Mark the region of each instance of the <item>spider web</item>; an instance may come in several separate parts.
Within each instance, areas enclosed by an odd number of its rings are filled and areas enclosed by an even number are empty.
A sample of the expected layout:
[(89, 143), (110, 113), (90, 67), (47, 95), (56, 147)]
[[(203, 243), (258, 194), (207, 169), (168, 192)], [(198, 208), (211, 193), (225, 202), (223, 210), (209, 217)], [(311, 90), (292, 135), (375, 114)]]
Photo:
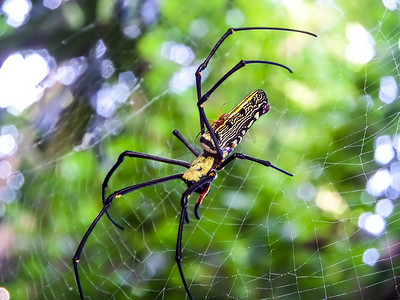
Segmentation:
[[(119, 2), (118, 27), (110, 20), (115, 12), (99, 1), (98, 20), (83, 25), (73, 18), (80, 10), (70, 2), (47, 12), (58, 16), (62, 12), (70, 29), (77, 21), (79, 26), (46, 51), (34, 44), (18, 48), (4, 42), (10, 37), (17, 38), (20, 31), (3, 31), (0, 54), (3, 72), (10, 53), (22, 53), (26, 60), (33, 51), (45, 58), (50, 70), (48, 76), (37, 85), (41, 94), (25, 107), (20, 107), (4, 92), (1, 113), (0, 212), (0, 286), (8, 290), (13, 299), (79, 299), (72, 263), (72, 258), (83, 235), (101, 209), (101, 183), (121, 152), (127, 150), (192, 161), (194, 157), (171, 133), (176, 128), (198, 149), (199, 120), (195, 100), (194, 71), (229, 26), (277, 26), (310, 30), (319, 35), (318, 39), (294, 33), (272, 32), (240, 32), (228, 38), (203, 74), (203, 93), (240, 59), (266, 59), (287, 65), (294, 70), (294, 75), (274, 66), (249, 65), (226, 81), (205, 104), (208, 119), (216, 119), (256, 88), (266, 89), (272, 110), (256, 122), (236, 151), (267, 160), (294, 174), (294, 178), (247, 161), (235, 161), (218, 174), (200, 208), (200, 222), (192, 215), (197, 194), (189, 199), (190, 224), (185, 224), (183, 234), (183, 271), (195, 299), (399, 299), (399, 245), (400, 143), (398, 85), (399, 33), (397, 2), (373, 2), (359, 7), (346, 3), (286, 1), (268, 4), (257, 0), (250, 6), (234, 2), (222, 7), (210, 3), (187, 7), (178, 1), (145, 1), (140, 5)], [(180, 198), (186, 186), (179, 180), (142, 189), (114, 201), (109, 213), (125, 230), (121, 231), (103, 216), (87, 241), (79, 265), (82, 288), (87, 299), (183, 299), (187, 297), (174, 258), (180, 210)], [(109, 182), (108, 193), (141, 182), (185, 171), (180, 167), (128, 157)], [(92, 46), (79, 55), (72, 50), (67, 60), (58, 49), (84, 43), (89, 31)], [(25, 26), (36, 20), (36, 3)], [(0, 82), (3, 91), (9, 87)]]

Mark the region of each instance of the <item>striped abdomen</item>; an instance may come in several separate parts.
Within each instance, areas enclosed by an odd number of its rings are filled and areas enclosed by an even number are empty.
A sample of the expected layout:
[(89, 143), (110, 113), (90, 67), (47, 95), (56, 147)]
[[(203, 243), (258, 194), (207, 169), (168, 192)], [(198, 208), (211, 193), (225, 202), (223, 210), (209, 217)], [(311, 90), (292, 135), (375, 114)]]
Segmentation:
[[(219, 146), (223, 152), (224, 157), (230, 153), (242, 139), (253, 124), (260, 116), (268, 112), (270, 107), (268, 101), (266, 93), (260, 89), (253, 92), (233, 108), (230, 112), (223, 115), (214, 123), (211, 126), (215, 133), (218, 141)], [(208, 131), (201, 136), (200, 142), (205, 152), (212, 155), (217, 153), (214, 143)]]

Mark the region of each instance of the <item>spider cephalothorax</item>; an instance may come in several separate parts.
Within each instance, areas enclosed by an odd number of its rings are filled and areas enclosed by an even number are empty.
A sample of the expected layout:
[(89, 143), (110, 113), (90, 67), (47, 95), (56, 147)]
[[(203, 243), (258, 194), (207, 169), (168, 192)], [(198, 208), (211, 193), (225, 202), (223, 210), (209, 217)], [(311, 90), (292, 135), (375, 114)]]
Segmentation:
[[(224, 34), (211, 51), (209, 55), (199, 67), (196, 72), (197, 104), (200, 116), (200, 128), (202, 135), (200, 139), (200, 143), (204, 151), (202, 154), (188, 143), (184, 137), (175, 129), (173, 133), (196, 157), (192, 163), (180, 160), (165, 158), (149, 154), (130, 151), (125, 151), (120, 154), (117, 161), (105, 177), (102, 187), (102, 195), (103, 207), (84, 235), (73, 258), (74, 271), (81, 299), (84, 298), (78, 270), (78, 264), (84, 245), (101, 217), (106, 214), (115, 225), (122, 229), (120, 225), (113, 220), (108, 213), (108, 209), (111, 205), (113, 200), (139, 189), (180, 178), (188, 185), (181, 197), (181, 210), (177, 238), (175, 258), (184, 287), (189, 298), (193, 298), (184, 276), (182, 265), (182, 236), (184, 223), (189, 221), (187, 210), (189, 196), (195, 192), (201, 194), (195, 206), (195, 216), (199, 219), (198, 209), (203, 199), (209, 193), (211, 182), (217, 178), (217, 172), (236, 159), (240, 159), (252, 161), (267, 167), (271, 167), (287, 175), (291, 174), (273, 165), (268, 161), (259, 159), (240, 153), (236, 153), (229, 155), (241, 141), (244, 136), (256, 120), (262, 115), (268, 112), (270, 108), (266, 94), (263, 90), (257, 90), (251, 93), (229, 112), (224, 114), (214, 123), (209, 123), (204, 110), (204, 104), (215, 90), (229, 77), (247, 64), (266, 64), (279, 66), (291, 71), (288, 67), (277, 63), (259, 60), (242, 60), (229, 71), (206, 93), (202, 95), (201, 86), (201, 72), (205, 70), (210, 60), (223, 42), (228, 36), (237, 31), (258, 30), (274, 30), (298, 32), (315, 36), (314, 34), (304, 31), (282, 28), (260, 27), (245, 27), (243, 28), (231, 28)], [(107, 197), (104, 194), (111, 176), (123, 161), (125, 157), (141, 158), (184, 167), (188, 169), (186, 172), (155, 179), (133, 185), (114, 192)]]

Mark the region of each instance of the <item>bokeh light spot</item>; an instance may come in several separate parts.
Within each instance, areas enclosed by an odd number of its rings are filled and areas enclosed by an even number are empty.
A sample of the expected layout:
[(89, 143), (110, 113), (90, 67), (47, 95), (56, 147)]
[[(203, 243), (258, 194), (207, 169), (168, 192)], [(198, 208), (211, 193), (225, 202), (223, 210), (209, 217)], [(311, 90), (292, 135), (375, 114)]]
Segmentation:
[(162, 56), (167, 58), (179, 64), (187, 66), (191, 64), (193, 61), (195, 57), (193, 52), (190, 47), (188, 47), (182, 44), (178, 44), (170, 41), (171, 42), (166, 42), (162, 44), (161, 52)]
[(349, 24), (346, 29), (346, 36), (349, 42), (346, 49), (346, 56), (347, 60), (353, 63), (363, 65), (369, 62), (375, 55), (375, 41), (371, 35), (362, 25), (358, 24)]
[(1, 162), (0, 160), (0, 178), (2, 179), (6, 179), (9, 175), (10, 177), (11, 171), (12, 173), (12, 168), (11, 164), (7, 161), (6, 160), (2, 160)]
[(394, 77), (390, 76), (386, 77), (382, 77), (380, 82), (379, 97), (382, 102), (389, 104), (393, 102), (397, 98), (398, 94), (398, 85)]
[(359, 227), (363, 229), (376, 236), (380, 235), (385, 229), (386, 225), (386, 223), (382, 216), (377, 214), (373, 214), (369, 212), (368, 213), (364, 213), (360, 215), (359, 220)]
[(371, 249), (367, 249), (363, 254), (363, 262), (368, 265), (373, 266), (374, 266), (379, 259), (380, 256), (378, 250), (374, 248), (369, 248)]
[(62, 1), (63, 0), (43, 0), (43, 6), (44, 6), (49, 9), (52, 10), (53, 10), (57, 9), (60, 5)]
[(390, 172), (386, 169), (383, 169), (379, 170), (368, 180), (367, 185), (367, 192), (372, 195), (375, 196), (379, 196), (391, 185), (392, 179)]
[(43, 79), (48, 75), (49, 69), (47, 61), (40, 55), (36, 53), (29, 54), (24, 57), (19, 53), (15, 53), (7, 57), (0, 69), (0, 108), (7, 108), (7, 111), (15, 115), (20, 114), (25, 109), (38, 100), (41, 96), (44, 89), (40, 84)]
[(228, 11), (227, 11), (225, 20), (227, 24), (231, 27), (238, 27), (242, 26), (245, 21), (245, 18), (241, 10), (237, 9), (233, 9)]
[(195, 84), (195, 79), (193, 75), (196, 71), (196, 67), (184, 67), (178, 72), (174, 74), (169, 82), (169, 87), (173, 92), (178, 94), (183, 92)]
[(395, 154), (395, 152), (392, 145), (392, 141), (390, 137), (391, 136), (385, 135), (377, 138), (375, 145), (375, 153), (374, 157), (376, 162), (382, 165), (386, 165), (387, 164), (394, 158)]
[(7, 16), (7, 24), (8, 24), (13, 27), (18, 27), (22, 25), (26, 22), (29, 17), (29, 14), (31, 10), (32, 6), (31, 2), (28, 0), (6, 0), (3, 4), (0, 11), (4, 12)]
[(388, 217), (393, 211), (393, 204), (391, 200), (387, 199), (380, 199), (376, 205), (376, 213), (383, 217)]
[(204, 19), (197, 19), (193, 21), (192, 22), (190, 26), (190, 32), (193, 36), (201, 38), (201, 37), (205, 36), (209, 29), (207, 23)]

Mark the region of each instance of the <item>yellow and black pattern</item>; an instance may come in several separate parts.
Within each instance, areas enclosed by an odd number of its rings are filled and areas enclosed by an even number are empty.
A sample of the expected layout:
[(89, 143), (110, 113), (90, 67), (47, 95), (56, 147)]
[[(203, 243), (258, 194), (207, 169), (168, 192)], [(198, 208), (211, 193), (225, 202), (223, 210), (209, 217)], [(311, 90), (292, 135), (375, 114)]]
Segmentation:
[[(267, 96), (264, 90), (258, 89), (249, 94), (248, 96), (233, 108), (230, 112), (223, 115), (214, 123), (210, 126), (216, 134), (219, 146), (223, 152), (224, 158), (236, 147), (253, 124), (259, 117), (269, 111), (269, 105)], [(209, 132), (205, 132), (201, 137), (200, 142), (205, 152), (211, 155), (217, 154), (217, 150)]]
[(193, 162), (190, 167), (184, 174), (182, 178), (185, 182), (191, 185), (192, 184), (199, 181), (203, 178), (209, 174), (209, 172), (215, 168), (217, 162), (215, 158), (211, 156), (207, 155), (199, 155)]

